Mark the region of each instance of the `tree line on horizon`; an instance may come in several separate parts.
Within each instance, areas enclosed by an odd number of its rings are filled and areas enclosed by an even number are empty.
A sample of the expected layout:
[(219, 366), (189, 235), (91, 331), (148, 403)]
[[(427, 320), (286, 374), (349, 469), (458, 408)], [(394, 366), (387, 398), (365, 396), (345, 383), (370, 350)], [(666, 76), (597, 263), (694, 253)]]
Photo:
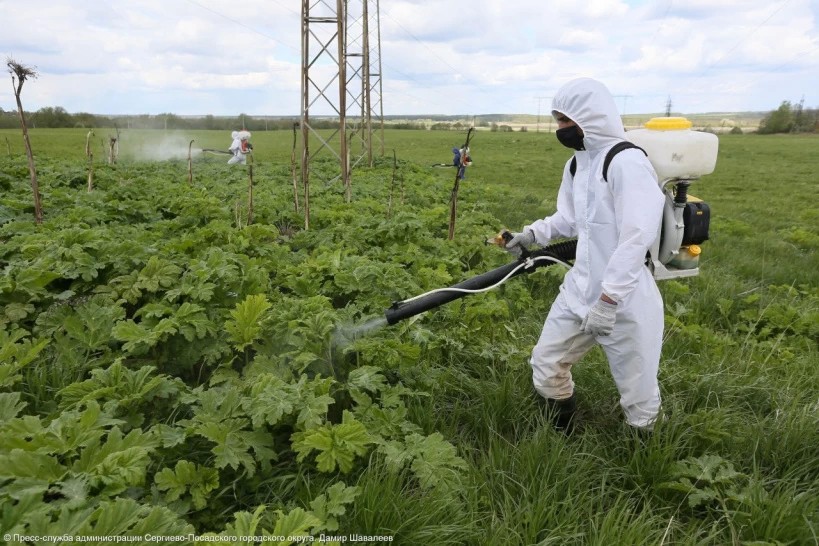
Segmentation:
[[(61, 106), (41, 108), (33, 112), (25, 112), (30, 128), (102, 128), (180, 130), (227, 130), (246, 129), (250, 131), (290, 130), (300, 122), (297, 116), (284, 116), (276, 118), (254, 117), (243, 113), (235, 117), (207, 115), (200, 117), (184, 117), (171, 113), (113, 116), (100, 115), (83, 112), (71, 114)], [(801, 104), (794, 105), (789, 101), (783, 101), (778, 108), (766, 114), (761, 121), (758, 128), (759, 134), (792, 133), (819, 133), (819, 108), (803, 108)], [(396, 119), (409, 120), (390, 124), (390, 128), (401, 129), (459, 130), (466, 126), (462, 122), (463, 116), (391, 116)], [(470, 116), (474, 125), (507, 132), (510, 127), (495, 122), (511, 120), (511, 116), (500, 114)], [(19, 121), (16, 110), (4, 110), (0, 107), (0, 129), (19, 128)], [(313, 118), (310, 125), (318, 129), (334, 129), (338, 127), (338, 120)], [(430, 127), (421, 118), (437, 120)], [(456, 123), (443, 123), (451, 121)]]
[(762, 134), (789, 133), (814, 133), (819, 132), (819, 109), (804, 109), (801, 103), (795, 106), (789, 101), (783, 101), (777, 109), (770, 112), (761, 120), (758, 132)]
[[(246, 129), (251, 131), (292, 129), (294, 123), (298, 123), (298, 117), (256, 118), (243, 113), (236, 116), (218, 116), (208, 115), (196, 118), (180, 116), (172, 113), (109, 116), (82, 112), (73, 114), (68, 112), (61, 106), (45, 107), (33, 112), (26, 111), (26, 118), (30, 128), (102, 128), (174, 130), (187, 129), (216, 130), (229, 130)], [(15, 128), (20, 126), (15, 110), (5, 111), (0, 107), (0, 128)], [(316, 120), (313, 125), (323, 129), (322, 120)], [(328, 121), (326, 129), (333, 127), (332, 122)]]
[[(230, 130), (245, 129), (251, 131), (290, 130), (301, 121), (298, 116), (265, 117), (255, 117), (245, 114), (234, 117), (209, 115), (198, 117), (184, 117), (171, 113), (113, 116), (97, 115), (84, 112), (73, 114), (58, 106), (42, 108), (34, 112), (25, 112), (29, 128), (106, 128), (172, 130)], [(385, 119), (400, 120), (389, 124), (391, 129), (398, 129), (464, 130), (471, 125), (464, 122), (464, 116), (444, 115), (418, 116), (405, 116), (385, 116)], [(514, 117), (506, 114), (471, 115), (472, 125), (488, 128), (493, 131), (512, 132), (511, 126), (496, 122), (510, 120)], [(5, 111), (0, 107), (0, 129), (19, 128), (19, 121), (15, 110)], [(337, 129), (339, 124), (337, 119), (311, 118), (311, 126), (317, 129)], [(435, 123), (429, 124), (423, 120), (431, 120)]]

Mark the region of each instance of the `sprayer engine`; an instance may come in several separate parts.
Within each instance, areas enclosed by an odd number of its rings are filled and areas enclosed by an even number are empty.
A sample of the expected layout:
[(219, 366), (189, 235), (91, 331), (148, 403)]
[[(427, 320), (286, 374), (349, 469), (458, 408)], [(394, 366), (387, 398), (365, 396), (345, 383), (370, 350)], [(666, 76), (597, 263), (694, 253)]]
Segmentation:
[(656, 281), (698, 275), (699, 271), (699, 257), (701, 253), (701, 244), (709, 238), (710, 209), (707, 203), (688, 194), (688, 187), (695, 179), (673, 179), (665, 181), (662, 186), (665, 196), (663, 215), (657, 238), (649, 250), (648, 264)]

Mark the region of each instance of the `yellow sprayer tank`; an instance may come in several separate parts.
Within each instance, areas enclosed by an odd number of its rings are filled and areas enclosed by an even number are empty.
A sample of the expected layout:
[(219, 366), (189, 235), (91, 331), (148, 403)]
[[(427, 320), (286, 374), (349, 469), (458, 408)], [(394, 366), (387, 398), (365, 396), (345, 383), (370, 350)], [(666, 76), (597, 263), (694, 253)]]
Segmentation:
[(627, 131), (625, 138), (644, 149), (657, 174), (660, 181), (670, 179), (689, 179), (712, 173), (715, 167), (718, 149), (718, 138), (714, 134), (691, 130), (692, 123), (684, 117), (657, 117), (650, 120), (640, 129)]

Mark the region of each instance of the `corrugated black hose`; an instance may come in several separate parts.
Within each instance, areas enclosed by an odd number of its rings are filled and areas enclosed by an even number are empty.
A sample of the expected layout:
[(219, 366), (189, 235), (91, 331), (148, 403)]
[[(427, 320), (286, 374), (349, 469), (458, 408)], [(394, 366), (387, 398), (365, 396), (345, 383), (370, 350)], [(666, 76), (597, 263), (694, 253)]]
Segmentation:
[(577, 240), (568, 240), (548, 245), (539, 250), (532, 252), (516, 261), (479, 275), (447, 288), (437, 289), (409, 299), (393, 303), (384, 313), (388, 324), (392, 325), (400, 321), (470, 294), (491, 289), (501, 284), (510, 278), (525, 273), (529, 273), (537, 268), (549, 266), (555, 263), (559, 263), (567, 267), (571, 267), (570, 261), (575, 259)]

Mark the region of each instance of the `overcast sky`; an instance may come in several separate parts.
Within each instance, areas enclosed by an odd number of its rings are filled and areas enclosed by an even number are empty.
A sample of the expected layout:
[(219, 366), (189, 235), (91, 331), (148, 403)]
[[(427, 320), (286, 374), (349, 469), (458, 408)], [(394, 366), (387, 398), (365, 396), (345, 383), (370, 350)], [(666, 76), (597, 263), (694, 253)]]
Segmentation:
[[(785, 100), (819, 108), (819, 0), (380, 0), (382, 102), (384, 115), (425, 114), (549, 113), (551, 97), (560, 85), (573, 77), (588, 76), (603, 80), (615, 96), (622, 114), (663, 112), (670, 97), (673, 111), (688, 114), (707, 112), (769, 111)], [(0, 0), (0, 54), (37, 69), (39, 78), (24, 85), (22, 97), (26, 111), (59, 105), (71, 113), (130, 114), (299, 115), (301, 107), (301, 1), (291, 0)], [(315, 62), (310, 74), (319, 86), (333, 85), (329, 54), (319, 55), (313, 38)], [(0, 89), (0, 107), (8, 111), (16, 108), (9, 74)], [(329, 103), (318, 97), (310, 114), (330, 113)], [(326, 38), (329, 24), (310, 23), (319, 41)], [(351, 50), (361, 52), (364, 46), (351, 34)], [(328, 13), (320, 0), (310, 0), (317, 5), (312, 14)], [(351, 12), (362, 7), (362, 0), (349, 0)], [(371, 50), (377, 50), (376, 29), (371, 29)]]

